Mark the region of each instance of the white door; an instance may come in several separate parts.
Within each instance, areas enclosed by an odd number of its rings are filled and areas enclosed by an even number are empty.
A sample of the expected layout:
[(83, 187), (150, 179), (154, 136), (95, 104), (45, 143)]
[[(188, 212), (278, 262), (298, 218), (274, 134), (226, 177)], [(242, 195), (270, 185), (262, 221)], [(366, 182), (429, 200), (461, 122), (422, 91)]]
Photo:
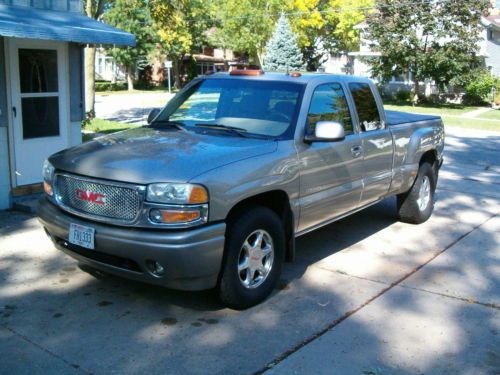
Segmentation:
[(11, 108), (13, 152), (13, 162), (15, 169), (14, 186), (24, 185), (41, 182), (41, 170), (43, 162), (50, 155), (69, 146), (69, 113), (67, 59), (67, 44), (63, 43), (33, 40), (24, 40), (9, 38), (8, 42), (9, 70), (11, 93)]

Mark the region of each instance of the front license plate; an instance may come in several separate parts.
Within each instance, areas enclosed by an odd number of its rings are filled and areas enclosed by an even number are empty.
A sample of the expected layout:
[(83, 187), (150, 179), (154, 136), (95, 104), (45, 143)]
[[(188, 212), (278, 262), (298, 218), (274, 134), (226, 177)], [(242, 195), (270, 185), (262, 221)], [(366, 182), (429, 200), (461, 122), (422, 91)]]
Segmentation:
[(94, 228), (72, 223), (71, 222), (69, 230), (69, 237), (68, 241), (73, 244), (86, 248), (90, 249), (94, 249), (94, 238), (95, 230)]

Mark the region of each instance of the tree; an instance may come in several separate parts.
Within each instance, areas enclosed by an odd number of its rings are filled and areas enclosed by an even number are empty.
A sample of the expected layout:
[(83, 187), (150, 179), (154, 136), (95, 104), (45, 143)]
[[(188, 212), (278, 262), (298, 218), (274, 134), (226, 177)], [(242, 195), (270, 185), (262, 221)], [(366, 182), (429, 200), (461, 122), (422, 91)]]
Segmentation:
[[(85, 108), (86, 116), (90, 118), (95, 117), (95, 57), (96, 51), (94, 45), (88, 45), (85, 49), (84, 57), (85, 85)], [(94, 19), (99, 19), (102, 15), (107, 4), (108, 4), (109, 0), (85, 0), (85, 15)]]
[(477, 54), (478, 53), (481, 27), (480, 18), (489, 5), (489, 0), (445, 0), (439, 1), (415, 0), (410, 2), (406, 0), (379, 0), (375, 11), (368, 18), (368, 38), (373, 41), (371, 47), (381, 53), (380, 58), (373, 61), (372, 70), (374, 76), (380, 76), (388, 80), (391, 76), (412, 72), (414, 87), (414, 101), (418, 100), (420, 82), (430, 78), (441, 87), (463, 75), (479, 62)]
[(151, 51), (155, 48), (157, 35), (152, 26), (152, 22), (147, 4), (147, 0), (115, 0), (110, 7), (105, 13), (103, 17), (106, 23), (135, 35), (136, 39), (136, 47), (113, 48), (106, 51), (106, 53), (114, 58), (116, 63), (124, 67), (126, 72), (128, 87), (129, 91), (133, 91), (135, 67), (145, 67), (148, 63), (148, 58)]
[(267, 44), (263, 64), (263, 68), (270, 71), (277, 71), (300, 70), (304, 65), (302, 53), (297, 44), (297, 35), (292, 32), (287, 18), (282, 14), (277, 22), (275, 30), (271, 38)]
[(217, 10), (216, 17), (217, 18), (216, 27), (212, 40), (215, 45), (248, 55), (251, 63), (261, 66), (266, 43), (272, 34), (279, 13), (287, 9), (288, 0), (215, 0), (215, 6)]
[(174, 86), (180, 89), (181, 83), (180, 74), (184, 59), (186, 55), (200, 50), (207, 42), (207, 32), (213, 25), (213, 17), (215, 9), (213, 1), (197, 0), (173, 0), (169, 1), (161, 0), (150, 0), (149, 3), (152, 17), (156, 25), (156, 29), (161, 42), (161, 47), (168, 57), (173, 63)]

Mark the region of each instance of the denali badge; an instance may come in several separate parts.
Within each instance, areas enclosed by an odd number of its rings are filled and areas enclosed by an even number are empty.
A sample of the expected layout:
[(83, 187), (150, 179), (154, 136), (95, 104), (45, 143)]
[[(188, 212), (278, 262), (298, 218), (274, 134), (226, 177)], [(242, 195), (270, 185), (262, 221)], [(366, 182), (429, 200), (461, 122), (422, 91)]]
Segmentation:
[(75, 194), (76, 198), (80, 200), (85, 201), (96, 204), (103, 205), (106, 203), (105, 195), (98, 193), (90, 191), (87, 191), (79, 189), (75, 189)]

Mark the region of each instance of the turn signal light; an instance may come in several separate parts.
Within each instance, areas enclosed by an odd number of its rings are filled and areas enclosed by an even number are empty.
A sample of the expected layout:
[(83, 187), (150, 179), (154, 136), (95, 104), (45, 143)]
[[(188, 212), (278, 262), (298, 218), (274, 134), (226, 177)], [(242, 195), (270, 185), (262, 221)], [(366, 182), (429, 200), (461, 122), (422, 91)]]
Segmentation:
[(201, 186), (196, 186), (196, 185), (192, 187), (189, 197), (188, 202), (188, 203), (193, 204), (205, 203), (208, 202), (208, 195), (206, 189)]
[(185, 223), (193, 221), (199, 219), (201, 215), (200, 211), (196, 210), (188, 210), (190, 211), (182, 210), (153, 209), (150, 213), (150, 218), (153, 222), (158, 223), (164, 223), (168, 224), (179, 223)]
[(52, 186), (48, 183), (44, 181), (43, 183), (43, 187), (46, 194), (50, 196), (52, 196), (53, 195), (53, 191)]

